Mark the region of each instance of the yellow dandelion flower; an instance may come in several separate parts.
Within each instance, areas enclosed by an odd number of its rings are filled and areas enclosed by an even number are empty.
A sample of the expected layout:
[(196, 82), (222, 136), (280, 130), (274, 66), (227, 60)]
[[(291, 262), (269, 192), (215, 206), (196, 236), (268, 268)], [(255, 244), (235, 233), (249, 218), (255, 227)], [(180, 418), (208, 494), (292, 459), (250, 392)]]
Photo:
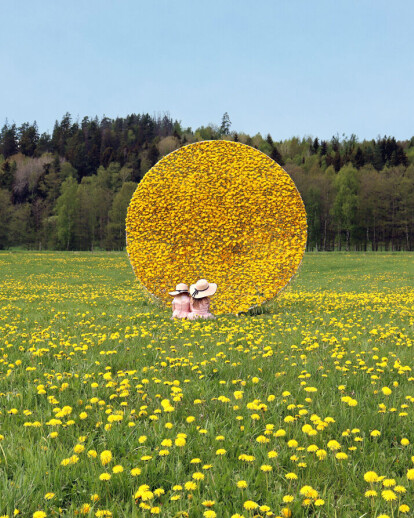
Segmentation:
[(335, 440), (330, 440), (327, 444), (327, 446), (330, 450), (335, 451), (341, 449), (341, 445)]
[(369, 471), (364, 474), (364, 480), (369, 483), (376, 482), (378, 481), (378, 476), (376, 472), (372, 471)]
[(382, 498), (387, 501), (393, 501), (397, 499), (397, 495), (391, 490), (383, 490), (381, 493)]
[(285, 477), (288, 480), (294, 480), (298, 479), (298, 477), (295, 473), (291, 472), (290, 472), (286, 474)]
[(316, 452), (316, 456), (317, 456), (319, 460), (323, 460), (327, 457), (327, 453), (326, 451), (322, 449), (318, 449)]
[(268, 465), (261, 465), (260, 470), (264, 472), (269, 472), (273, 470), (272, 466)]
[(348, 455), (346, 453), (342, 452), (338, 452), (338, 454), (337, 452), (335, 456), (336, 458), (336, 459), (340, 460), (344, 460), (348, 459)]
[(112, 455), (111, 451), (107, 450), (104, 450), (100, 455), (101, 464), (104, 466), (110, 463), (112, 459)]
[(402, 493), (401, 494), (406, 492), (407, 491), (405, 487), (400, 485), (396, 485), (394, 488), (394, 491), (398, 493)]
[(207, 500), (202, 502), (202, 505), (206, 507), (210, 507), (214, 506), (216, 502), (213, 500)]
[(249, 500), (244, 502), (243, 507), (247, 510), (253, 510), (259, 507), (259, 506), (256, 502)]

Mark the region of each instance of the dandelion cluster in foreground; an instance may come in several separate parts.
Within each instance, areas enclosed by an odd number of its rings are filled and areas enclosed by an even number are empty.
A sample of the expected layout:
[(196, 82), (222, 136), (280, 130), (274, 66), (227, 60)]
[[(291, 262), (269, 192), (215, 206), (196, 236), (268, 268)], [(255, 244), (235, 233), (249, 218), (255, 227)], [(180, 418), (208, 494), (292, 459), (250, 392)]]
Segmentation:
[(244, 144), (227, 141), (205, 141), (189, 145), (173, 152), (158, 162), (144, 177), (133, 196), (128, 211), (126, 224), (127, 236), (127, 250), (136, 276), (150, 293), (165, 301), (169, 299), (168, 292), (179, 282), (193, 283), (201, 277), (218, 283), (219, 289), (213, 300), (214, 313), (239, 313), (274, 297), (289, 281), (301, 262), (306, 244), (307, 226), (304, 204), (291, 178), (278, 164), (261, 152)]
[[(325, 254), (306, 255), (301, 277), (280, 296), (267, 313), (250, 317), (223, 316), (213, 321), (170, 321), (170, 312), (148, 305), (138, 289), (126, 257), (122, 254), (4, 253), (0, 255), (0, 405), (0, 516), (38, 518), (61, 516), (114, 517), (212, 517), (228, 518), (277, 517), (288, 518), (369, 516), (375, 518), (411, 516), (414, 508), (414, 359), (414, 289), (405, 284), (406, 277), (414, 278), (413, 259), (404, 255), (359, 256), (342, 254), (343, 268), (337, 266), (332, 279), (320, 279), (319, 270), (334, 270), (335, 256)], [(351, 279), (362, 261), (365, 274)], [(382, 266), (392, 260), (392, 271)]]

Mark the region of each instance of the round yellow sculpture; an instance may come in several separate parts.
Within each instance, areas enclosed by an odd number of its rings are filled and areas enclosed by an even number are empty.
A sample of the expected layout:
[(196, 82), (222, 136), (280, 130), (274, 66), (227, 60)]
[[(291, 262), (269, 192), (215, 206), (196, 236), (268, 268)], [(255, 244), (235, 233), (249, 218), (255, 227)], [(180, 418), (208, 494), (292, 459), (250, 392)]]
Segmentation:
[(305, 249), (307, 234), (306, 212), (301, 198), (291, 178), (277, 163), (261, 152), (244, 144), (227, 141), (202, 141), (180, 148), (163, 158), (146, 174), (133, 195), (128, 210), (126, 223), (127, 239), (127, 251), (136, 276), (149, 292), (164, 301), (171, 301), (168, 293), (180, 282), (191, 284), (202, 278), (218, 284), (217, 294), (211, 299), (214, 314), (241, 312), (272, 298), (287, 284), (300, 265)]

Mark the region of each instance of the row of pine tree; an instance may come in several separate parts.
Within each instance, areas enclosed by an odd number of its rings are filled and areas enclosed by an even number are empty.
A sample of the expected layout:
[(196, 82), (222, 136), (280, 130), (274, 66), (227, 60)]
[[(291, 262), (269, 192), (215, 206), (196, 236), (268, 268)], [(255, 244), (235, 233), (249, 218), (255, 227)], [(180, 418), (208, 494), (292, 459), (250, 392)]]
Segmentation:
[(161, 157), (184, 145), (203, 140), (224, 139), (242, 142), (258, 149), (282, 165), (294, 180), (304, 201), (308, 216), (308, 250), (414, 250), (414, 139), (400, 141), (386, 136), (359, 142), (356, 136), (334, 136), (329, 140), (296, 137), (276, 142), (268, 134), (265, 138), (259, 133), (253, 136), (232, 131), (229, 115), (224, 113), (221, 123), (191, 130), (167, 115), (132, 114), (124, 118), (87, 118), (75, 122), (68, 112), (54, 126), (53, 132), (40, 134), (36, 123), (13, 124), (5, 123), (0, 132), (0, 249), (15, 247), (35, 249), (90, 250), (96, 249), (121, 250), (125, 247), (125, 217), (131, 196), (142, 177)]

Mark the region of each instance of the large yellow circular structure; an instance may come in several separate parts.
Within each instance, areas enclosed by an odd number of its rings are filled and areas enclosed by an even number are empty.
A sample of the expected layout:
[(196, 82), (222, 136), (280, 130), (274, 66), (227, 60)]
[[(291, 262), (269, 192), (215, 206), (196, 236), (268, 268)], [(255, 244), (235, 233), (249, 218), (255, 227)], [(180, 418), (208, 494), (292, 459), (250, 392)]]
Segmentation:
[(126, 224), (128, 254), (137, 278), (148, 291), (165, 302), (172, 299), (168, 294), (180, 282), (191, 284), (202, 278), (218, 284), (217, 294), (211, 299), (213, 313), (239, 313), (274, 297), (289, 281), (300, 265), (305, 249), (307, 233), (306, 212), (301, 198), (291, 178), (282, 168), (265, 154), (247, 145), (228, 141), (202, 141), (180, 148), (163, 158), (146, 174), (133, 195), (128, 210)]

